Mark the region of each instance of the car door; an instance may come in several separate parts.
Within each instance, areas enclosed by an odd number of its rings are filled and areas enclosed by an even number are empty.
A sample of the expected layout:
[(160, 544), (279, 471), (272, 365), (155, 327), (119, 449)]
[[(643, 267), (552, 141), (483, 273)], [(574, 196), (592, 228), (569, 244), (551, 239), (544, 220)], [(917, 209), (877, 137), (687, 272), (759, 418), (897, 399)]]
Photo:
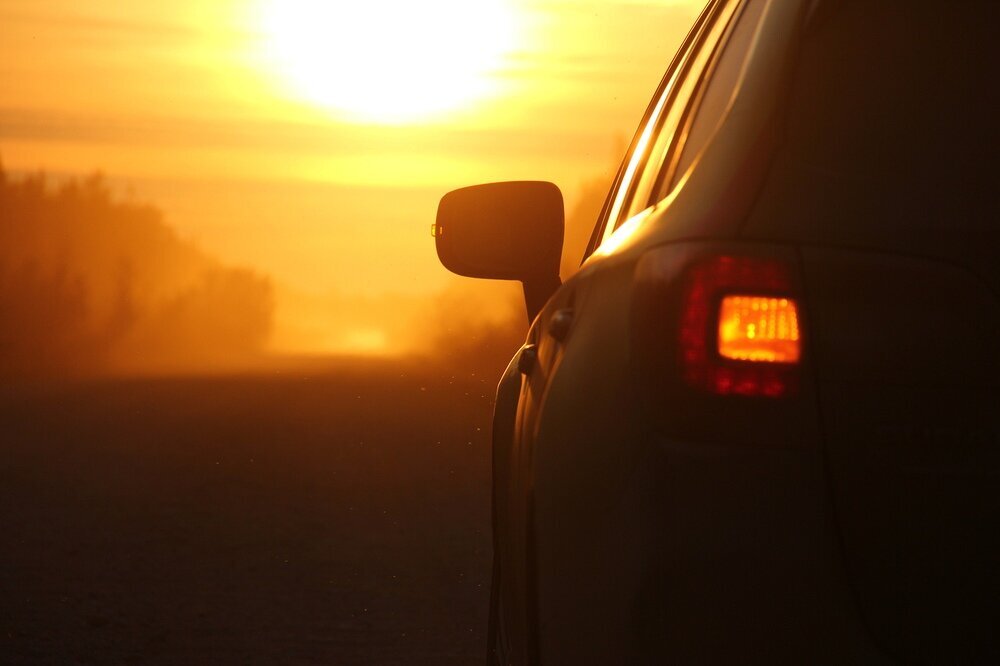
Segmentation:
[[(533, 431), (551, 373), (557, 368), (560, 349), (552, 334), (552, 320), (554, 316), (572, 317), (573, 284), (562, 287), (531, 325), (525, 343), (506, 370), (499, 384), (493, 424), (493, 503), (495, 572), (500, 582), (494, 590), (494, 605), (499, 615), (497, 626), (491, 628), (498, 640), (502, 658), (515, 663), (529, 663), (537, 658), (537, 642), (532, 629), (537, 626), (535, 593), (533, 589), (534, 565), (532, 558), (532, 459)], [(598, 240), (610, 217), (619, 216), (636, 174), (648, 158), (650, 145), (662, 121), (664, 110), (677, 94), (675, 83), (688, 62), (691, 52), (725, 3), (714, 1), (709, 3), (688, 35), (667, 71), (629, 149), (595, 229), (593, 238)]]
[[(578, 290), (586, 288), (575, 278), (559, 289), (533, 323), (526, 342), (506, 372), (499, 388), (494, 427), (494, 477), (495, 553), (500, 559), (502, 625), (514, 663), (538, 661), (538, 610), (533, 516), (534, 504), (534, 465), (539, 417), (544, 407), (547, 392), (565, 352), (564, 337), (566, 328), (572, 326)], [(634, 139), (595, 229), (594, 239), (601, 240), (605, 229), (613, 230), (617, 223), (645, 206), (653, 183), (647, 174), (657, 174), (661, 164), (678, 145), (675, 137), (683, 124), (686, 110), (713, 56), (724, 40), (732, 21), (744, 4), (741, 0), (719, 1), (708, 4), (670, 65)]]

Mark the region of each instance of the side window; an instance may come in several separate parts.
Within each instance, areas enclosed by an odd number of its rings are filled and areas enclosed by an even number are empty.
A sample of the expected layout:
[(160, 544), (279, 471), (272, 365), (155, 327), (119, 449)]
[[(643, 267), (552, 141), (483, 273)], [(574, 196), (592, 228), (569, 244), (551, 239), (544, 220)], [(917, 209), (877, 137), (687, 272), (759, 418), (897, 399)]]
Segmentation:
[(678, 143), (680, 148), (673, 160), (673, 165), (665, 161), (658, 178), (657, 192), (654, 201), (660, 200), (667, 195), (684, 175), (713, 135), (726, 114), (745, 62), (746, 56), (751, 49), (765, 4), (764, 0), (749, 0), (741, 13), (721, 54), (710, 67), (706, 75), (707, 84), (702, 86), (691, 106), (692, 111), (688, 125)]
[(618, 225), (634, 194), (636, 177), (648, 158), (651, 144), (665, 108), (671, 98), (678, 79), (695, 46), (701, 39), (718, 14), (721, 1), (734, 5), (734, 0), (710, 0), (685, 39), (671, 63), (654, 99), (647, 111), (615, 180), (591, 238), (587, 252), (588, 257)]
[(636, 179), (649, 156), (655, 133), (668, 103), (674, 96), (677, 81), (683, 70), (692, 48), (690, 37), (678, 55), (677, 64), (663, 85), (634, 142), (631, 154), (622, 172), (612, 199), (606, 220), (605, 237), (618, 226), (624, 212), (630, 208), (630, 203), (634, 197)]
[[(700, 82), (710, 71), (712, 61), (724, 38), (725, 33), (742, 3), (737, 1), (730, 1), (717, 13), (696, 48), (684, 64), (680, 82), (676, 85), (666, 111), (663, 115), (649, 159), (637, 180), (633, 194), (616, 225), (640, 212), (649, 206), (651, 197), (663, 165), (668, 164), (683, 138), (683, 132), (692, 102), (697, 94)], [(755, 4), (763, 4), (762, 0), (757, 0)]]
[(724, 117), (761, 19), (767, 0), (729, 0), (706, 20), (693, 46), (689, 46), (669, 84), (663, 91), (637, 145), (642, 148), (642, 154), (637, 150), (619, 187), (608, 216), (601, 241), (606, 239), (625, 221), (666, 196), (704, 148)]

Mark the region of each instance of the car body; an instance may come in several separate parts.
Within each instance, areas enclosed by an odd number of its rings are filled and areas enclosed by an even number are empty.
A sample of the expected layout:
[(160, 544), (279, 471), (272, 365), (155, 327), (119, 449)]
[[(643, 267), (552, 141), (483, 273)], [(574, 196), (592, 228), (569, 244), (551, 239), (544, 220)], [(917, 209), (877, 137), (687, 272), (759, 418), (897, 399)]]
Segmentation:
[[(995, 177), (995, 10), (990, 3), (927, 3), (791, 0), (712, 0), (666, 72), (615, 180), (581, 269), (562, 285), (534, 275), (455, 263), (441, 247), (462, 232), (458, 212), (439, 216), (439, 253), (446, 265), (462, 274), (523, 280), (533, 317), (527, 340), (499, 382), (493, 432), (495, 564), (489, 651), (492, 663), (979, 663), (1000, 661), (1000, 440), (1000, 259)], [(511, 183), (490, 196), (542, 196), (540, 185)], [(529, 212), (509, 221), (531, 246)], [(733, 352), (723, 329), (735, 320), (739, 339)]]

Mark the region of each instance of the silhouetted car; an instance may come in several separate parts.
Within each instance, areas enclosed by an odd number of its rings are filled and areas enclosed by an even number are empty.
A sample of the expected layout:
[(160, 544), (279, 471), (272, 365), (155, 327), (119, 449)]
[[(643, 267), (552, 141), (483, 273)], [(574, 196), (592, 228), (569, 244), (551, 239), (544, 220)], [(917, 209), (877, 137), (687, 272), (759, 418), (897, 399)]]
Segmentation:
[(498, 388), (493, 437), (495, 561), (489, 651), (491, 663), (1000, 663), (1000, 239), (997, 211), (997, 3), (777, 0), (710, 1), (667, 70), (613, 184), (580, 271), (561, 286), (557, 277), (563, 225), (562, 197), (553, 184), (534, 182), (497, 183), (456, 190), (442, 199), (434, 232), (443, 265), (466, 276), (522, 280), (532, 326)]

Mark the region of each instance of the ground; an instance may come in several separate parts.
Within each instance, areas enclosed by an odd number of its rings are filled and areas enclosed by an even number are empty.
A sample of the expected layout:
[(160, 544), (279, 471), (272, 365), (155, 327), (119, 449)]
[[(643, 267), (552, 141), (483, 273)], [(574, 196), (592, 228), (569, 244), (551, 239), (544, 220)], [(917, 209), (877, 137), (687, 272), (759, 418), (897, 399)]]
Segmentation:
[(343, 362), (321, 370), (288, 370), (227, 377), (119, 380), (0, 390), (0, 664), (314, 664), (482, 664), (490, 570), (489, 427), (495, 376), (454, 376), (440, 368), (389, 362)]

